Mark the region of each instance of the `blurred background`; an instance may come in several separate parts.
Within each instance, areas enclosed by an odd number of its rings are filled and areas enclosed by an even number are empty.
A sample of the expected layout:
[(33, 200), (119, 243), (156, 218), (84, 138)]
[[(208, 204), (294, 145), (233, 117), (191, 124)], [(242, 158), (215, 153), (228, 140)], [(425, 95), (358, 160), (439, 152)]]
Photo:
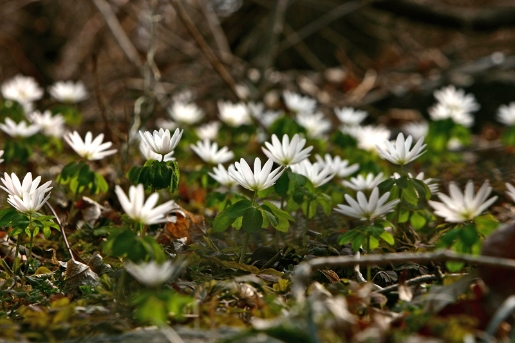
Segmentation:
[(515, 100), (515, 3), (511, 0), (170, 0), (0, 0), (0, 83), (18, 74), (32, 76), (45, 88), (58, 80), (83, 80), (91, 96), (80, 108), (91, 122), (101, 114), (119, 121), (127, 120), (133, 111), (135, 99), (144, 95), (143, 110), (151, 117), (165, 115), (165, 108), (176, 94), (188, 90), (212, 118), (217, 117), (216, 104), (217, 99), (264, 101), (270, 108), (281, 108), (281, 91), (290, 89), (316, 98), (322, 107), (355, 106), (368, 110), (372, 117), (391, 124), (415, 116), (427, 116), (427, 108), (435, 102), (431, 92), (450, 83), (474, 94), (481, 106), (474, 129), (479, 132), (492, 121), (498, 106)]

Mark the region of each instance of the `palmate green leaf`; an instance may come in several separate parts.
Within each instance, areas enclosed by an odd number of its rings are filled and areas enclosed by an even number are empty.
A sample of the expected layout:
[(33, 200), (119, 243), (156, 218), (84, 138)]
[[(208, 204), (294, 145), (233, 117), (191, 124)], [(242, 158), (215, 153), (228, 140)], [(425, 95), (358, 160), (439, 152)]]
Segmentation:
[(333, 205), (332, 204), (332, 200), (330, 196), (324, 193), (320, 193), (317, 198), (317, 200), (322, 209), (327, 216), (328, 216), (331, 214)]
[(418, 230), (422, 228), (426, 225), (427, 221), (426, 217), (422, 214), (424, 212), (422, 211), (413, 211), (410, 217), (410, 222), (414, 229)]
[(282, 197), (286, 196), (288, 192), (289, 187), (290, 183), (290, 180), (288, 172), (286, 172), (281, 175), (274, 185), (274, 189), (277, 194)]
[(475, 225), (471, 224), (469, 224), (459, 229), (459, 238), (465, 247), (472, 247), (479, 239), (479, 238)]
[(245, 231), (248, 232), (252, 233), (257, 232), (261, 229), (263, 222), (263, 217), (261, 213), (257, 208), (251, 207), (246, 210), (243, 215), (243, 226), (242, 226)]
[(175, 161), (163, 162), (149, 159), (141, 169), (131, 169), (128, 176), (131, 181), (135, 184), (142, 183), (148, 190), (148, 188), (156, 190), (167, 188), (171, 192), (175, 192), (177, 189), (180, 175), (178, 166)]
[(486, 237), (488, 236), (499, 227), (500, 224), (494, 216), (490, 214), (486, 214), (479, 216), (474, 219), (478, 233)]
[(404, 175), (397, 179), (395, 179), (395, 182), (399, 188), (400, 189), (404, 190), (405, 189), (408, 187), (408, 177), (405, 175)]
[(403, 189), (402, 195), (402, 199), (403, 199), (413, 206), (417, 206), (419, 198), (415, 188), (412, 183), (407, 183), (407, 185), (405, 189)]
[(228, 207), (225, 211), (227, 216), (231, 218), (236, 218), (242, 216), (246, 210), (247, 210), (253, 206), (251, 201), (247, 199), (243, 199), (235, 203)]
[(269, 207), (265, 205), (263, 205), (258, 208), (261, 213), (263, 217), (263, 228), (265, 228), (271, 225), (275, 227), (278, 225), (278, 218), (274, 215)]
[(379, 242), (377, 238), (373, 236), (369, 236), (368, 239), (368, 248), (370, 249), (369, 253), (370, 253), (379, 246)]
[(396, 184), (396, 180), (392, 178), (388, 178), (380, 183), (378, 186), (381, 195), (387, 192), (391, 192), (392, 188)]
[(222, 232), (228, 229), (235, 220), (237, 218), (229, 217), (227, 214), (227, 207), (226, 209), (220, 212), (216, 217), (213, 222), (213, 231), (216, 232)]
[(168, 312), (166, 308), (166, 303), (158, 297), (152, 294), (146, 293), (137, 297), (133, 300), (133, 304), (137, 305), (134, 313), (137, 320), (142, 323), (149, 323), (153, 324), (157, 326), (164, 326), (167, 322), (167, 318)]
[(270, 210), (277, 218), (277, 223), (275, 226), (272, 222), (272, 224), (277, 230), (283, 232), (287, 232), (289, 228), (290, 224), (289, 222), (294, 220), (292, 216), (287, 212), (283, 210), (280, 209), (272, 203), (268, 201), (265, 200), (262, 206), (266, 206), (266, 208)]
[(429, 200), (431, 197), (431, 192), (429, 188), (426, 183), (422, 180), (415, 179), (411, 179), (410, 181), (418, 194), (420, 199), (424, 199)]

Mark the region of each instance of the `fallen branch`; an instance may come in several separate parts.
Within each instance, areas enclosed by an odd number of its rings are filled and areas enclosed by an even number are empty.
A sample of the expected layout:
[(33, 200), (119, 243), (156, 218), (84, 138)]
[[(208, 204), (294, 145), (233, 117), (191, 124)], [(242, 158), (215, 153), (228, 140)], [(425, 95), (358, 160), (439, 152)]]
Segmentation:
[(430, 253), (408, 253), (404, 254), (398, 253), (381, 254), (367, 255), (358, 257), (352, 256), (320, 257), (297, 265), (295, 269), (292, 289), (295, 297), (300, 301), (304, 301), (305, 297), (304, 293), (310, 281), (313, 271), (322, 268), (347, 267), (353, 267), (356, 263), (361, 266), (382, 265), (393, 263), (404, 263), (409, 262), (418, 263), (441, 262), (453, 261), (485, 266), (500, 267), (515, 270), (515, 260), (510, 259), (485, 256), (478, 256), (459, 254), (446, 250), (443, 250)]

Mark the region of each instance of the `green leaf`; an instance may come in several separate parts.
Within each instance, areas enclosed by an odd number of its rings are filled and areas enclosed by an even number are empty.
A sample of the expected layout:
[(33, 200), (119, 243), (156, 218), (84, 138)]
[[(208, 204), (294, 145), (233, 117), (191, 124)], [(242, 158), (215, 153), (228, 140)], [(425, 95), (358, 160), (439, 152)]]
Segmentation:
[(426, 183), (422, 180), (415, 179), (411, 179), (413, 186), (417, 192), (419, 196), (419, 198), (429, 200), (431, 197), (431, 192), (429, 188)]
[(263, 222), (263, 217), (261, 213), (257, 208), (251, 207), (246, 210), (243, 215), (243, 229), (247, 232), (251, 232), (251, 233), (259, 231), (261, 229)]
[(222, 232), (228, 229), (230, 225), (234, 222), (235, 218), (227, 216), (227, 209), (226, 209), (218, 214), (213, 222), (213, 231), (216, 232)]
[(242, 216), (244, 212), (248, 209), (252, 207), (252, 203), (249, 199), (245, 199), (237, 202), (232, 205), (225, 210), (227, 216), (231, 218), (236, 218)]
[(446, 261), (446, 267), (449, 271), (450, 272), (459, 272), (465, 265), (465, 263), (461, 262), (452, 261), (448, 261), (447, 263)]
[(243, 224), (243, 216), (239, 216), (241, 217), (236, 218), (232, 224), (232, 227), (236, 229), (236, 230), (240, 230)]
[(479, 237), (475, 226), (470, 224), (465, 226), (460, 229), (460, 236), (459, 234), (460, 239), (465, 246), (470, 247), (475, 244), (476, 241), (479, 240)]
[(282, 197), (284, 197), (287, 193), (289, 188), (290, 180), (288, 176), (290, 174), (286, 173), (283, 173), (279, 178), (274, 185), (274, 189), (277, 194)]
[(96, 194), (100, 192), (105, 193), (107, 192), (109, 187), (107, 182), (103, 176), (95, 172), (94, 174), (95, 176), (95, 182), (97, 190), (98, 191), (93, 193)]
[(370, 253), (379, 246), (379, 242), (377, 238), (373, 236), (369, 236), (368, 238), (369, 242), (368, 243), (370, 251), (369, 253)]
[(404, 189), (402, 193), (402, 198), (408, 202), (410, 204), (414, 206), (417, 206), (418, 204), (418, 195), (414, 187), (410, 184), (411, 186)]
[(392, 188), (396, 183), (396, 180), (392, 178), (388, 178), (380, 183), (378, 186), (381, 195), (387, 192), (390, 192)]
[(489, 235), (499, 227), (499, 223), (495, 217), (493, 215), (489, 214), (485, 214), (475, 218), (474, 221), (476, 224), (477, 231), (482, 235), (486, 237)]
[(136, 236), (135, 232), (130, 230), (126, 230), (115, 237), (112, 245), (110, 253), (115, 257), (119, 257), (123, 256), (130, 251), (134, 249), (136, 245), (135, 242)]
[(410, 222), (413, 227), (417, 230), (421, 229), (422, 228), (426, 225), (427, 221), (426, 217), (423, 215), (422, 215), (420, 211), (417, 211), (413, 212), (410, 218)]
[(399, 188), (400, 189), (406, 189), (408, 186), (408, 177), (405, 175), (397, 179), (395, 179), (395, 182)]
[(390, 232), (384, 231), (380, 234), (380, 238), (390, 245), (394, 245), (395, 241), (393, 236)]
[(332, 200), (330, 196), (324, 193), (320, 193), (317, 198), (317, 200), (319, 204), (322, 208), (325, 214), (328, 216), (331, 214), (332, 210)]
[(358, 234), (354, 239), (351, 244), (354, 251), (357, 252), (363, 244), (367, 237), (367, 236), (363, 234), (360, 232), (358, 232)]
[(268, 227), (270, 224), (274, 227), (278, 225), (278, 218), (274, 215), (269, 207), (265, 205), (263, 205), (258, 208), (262, 214), (263, 218), (263, 228)]

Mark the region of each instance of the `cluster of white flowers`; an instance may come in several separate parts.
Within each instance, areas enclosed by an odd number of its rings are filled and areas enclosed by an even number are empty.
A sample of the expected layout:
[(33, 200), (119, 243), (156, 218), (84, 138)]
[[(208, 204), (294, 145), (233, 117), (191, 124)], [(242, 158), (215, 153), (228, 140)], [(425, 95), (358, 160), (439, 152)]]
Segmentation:
[(472, 113), (479, 110), (479, 105), (476, 101), (474, 96), (470, 94), (465, 94), (464, 90), (458, 89), (451, 85), (440, 90), (435, 90), (434, 95), (438, 102), (434, 106), (429, 109), (429, 114), (432, 120), (442, 120), (450, 118), (457, 124), (467, 127), (471, 127), (474, 123), (474, 118)]
[(4, 172), (4, 178), (0, 179), (4, 186), (0, 186), (3, 190), (7, 192), (8, 196), (7, 200), (10, 205), (20, 212), (25, 213), (30, 213), (37, 212), (46, 202), (50, 198), (51, 180), (40, 186), (41, 176), (39, 176), (34, 179), (32, 177), (32, 173), (28, 172), (21, 183), (16, 174), (12, 173), (11, 176)]

